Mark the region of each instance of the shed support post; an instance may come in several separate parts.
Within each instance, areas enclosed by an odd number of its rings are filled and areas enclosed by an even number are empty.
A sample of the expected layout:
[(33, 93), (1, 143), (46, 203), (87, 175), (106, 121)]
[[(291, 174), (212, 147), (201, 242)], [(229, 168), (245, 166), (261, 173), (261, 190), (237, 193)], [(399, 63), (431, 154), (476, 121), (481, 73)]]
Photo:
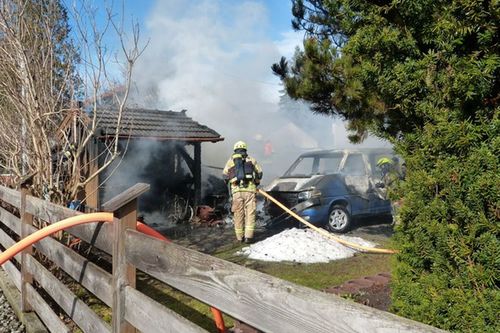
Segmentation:
[(201, 144), (200, 142), (196, 142), (195, 144), (194, 142), (194, 184), (195, 190), (194, 205), (195, 207), (201, 203)]

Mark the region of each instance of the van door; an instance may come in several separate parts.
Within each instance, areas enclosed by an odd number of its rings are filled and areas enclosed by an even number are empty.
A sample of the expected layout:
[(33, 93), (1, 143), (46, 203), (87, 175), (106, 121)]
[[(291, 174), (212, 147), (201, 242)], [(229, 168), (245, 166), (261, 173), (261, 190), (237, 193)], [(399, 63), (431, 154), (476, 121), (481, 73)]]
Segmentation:
[(361, 153), (349, 153), (344, 163), (341, 171), (345, 178), (345, 183), (350, 197), (351, 209), (351, 215), (359, 215), (366, 214), (369, 209), (369, 196), (368, 192), (369, 188), (369, 182), (366, 165), (365, 161)]

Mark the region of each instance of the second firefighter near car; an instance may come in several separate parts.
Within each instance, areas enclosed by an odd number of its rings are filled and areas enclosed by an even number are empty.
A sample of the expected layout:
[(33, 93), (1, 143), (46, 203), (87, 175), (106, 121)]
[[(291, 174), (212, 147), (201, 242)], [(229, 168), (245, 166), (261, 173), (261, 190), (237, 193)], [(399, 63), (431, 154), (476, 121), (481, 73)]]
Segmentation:
[(255, 228), (256, 206), (256, 190), (262, 178), (263, 174), (262, 169), (255, 159), (249, 156), (247, 152), (248, 148), (246, 142), (239, 141), (234, 144), (233, 153), (225, 165), (223, 172), (223, 177), (230, 185), (230, 190), (232, 198), (232, 205), (231, 209), (233, 213), (234, 224), (236, 239), (241, 242), (251, 243), (253, 239)]

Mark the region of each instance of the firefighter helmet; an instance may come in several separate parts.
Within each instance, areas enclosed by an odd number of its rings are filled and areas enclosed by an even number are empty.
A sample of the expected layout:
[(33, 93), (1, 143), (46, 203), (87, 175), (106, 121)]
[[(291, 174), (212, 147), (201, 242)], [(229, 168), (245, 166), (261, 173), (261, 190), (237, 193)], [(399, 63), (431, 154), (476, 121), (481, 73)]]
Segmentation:
[(236, 151), (238, 149), (242, 149), (247, 150), (247, 145), (246, 143), (242, 141), (239, 141), (235, 143), (233, 149), (234, 150)]
[(377, 162), (377, 166), (380, 167), (383, 165), (387, 164), (392, 165), (393, 161), (390, 158), (386, 157), (381, 157)]

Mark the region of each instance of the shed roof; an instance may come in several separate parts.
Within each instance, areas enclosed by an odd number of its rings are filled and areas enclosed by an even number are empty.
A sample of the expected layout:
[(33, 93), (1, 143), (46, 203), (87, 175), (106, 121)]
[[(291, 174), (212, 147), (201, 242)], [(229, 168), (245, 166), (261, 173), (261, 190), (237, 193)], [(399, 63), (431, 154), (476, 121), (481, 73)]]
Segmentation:
[[(122, 125), (120, 137), (135, 139), (170, 140), (193, 142), (215, 142), (225, 140), (216, 131), (195, 121), (186, 115), (186, 109), (179, 112), (133, 108), (128, 108), (124, 110), (122, 117)], [(118, 110), (114, 108), (102, 108), (97, 110), (99, 133), (99, 138), (105, 138), (114, 135), (117, 123)]]

